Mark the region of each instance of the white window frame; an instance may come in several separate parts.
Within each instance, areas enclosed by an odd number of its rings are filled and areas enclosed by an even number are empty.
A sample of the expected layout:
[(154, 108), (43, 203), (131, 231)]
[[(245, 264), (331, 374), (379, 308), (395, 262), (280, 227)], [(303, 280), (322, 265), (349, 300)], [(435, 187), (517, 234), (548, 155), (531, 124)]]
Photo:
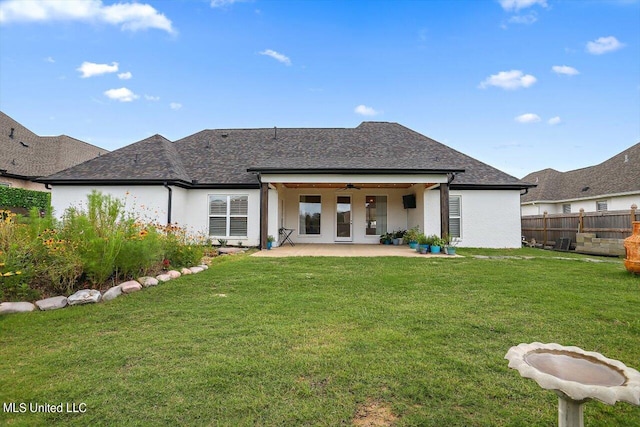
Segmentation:
[[(323, 202), (321, 194), (299, 194), (298, 199), (297, 219), (298, 227), (298, 236), (313, 237), (317, 237), (322, 236), (322, 215), (323, 217), (322, 206)], [(300, 206), (302, 197), (320, 197), (320, 221), (318, 225), (318, 233), (306, 233), (306, 228), (303, 228), (300, 224)]]
[[(452, 239), (462, 239), (462, 196), (460, 195), (449, 195), (449, 203), (451, 206), (451, 199), (456, 198), (460, 201), (458, 202), (459, 210), (458, 215), (453, 215), (450, 208), (449, 213), (449, 234)], [(451, 233), (451, 225), (452, 219), (459, 219), (459, 235), (454, 237)]]
[[(386, 198), (385, 202), (386, 206), (386, 213), (385, 221), (386, 221), (384, 233), (388, 233), (389, 219), (389, 200), (390, 198), (388, 194), (369, 194), (365, 196), (365, 210), (366, 212), (367, 206), (367, 197), (376, 197), (376, 206), (378, 202), (377, 199), (379, 197), (384, 197)], [(365, 212), (365, 225), (364, 231), (366, 237), (375, 237), (380, 238), (381, 234), (367, 234), (366, 217), (367, 213)]]
[[(249, 198), (248, 194), (208, 194), (208, 220), (209, 236), (215, 238), (229, 238), (238, 239), (247, 238), (248, 230), (248, 210)], [(231, 230), (231, 218), (246, 218), (247, 228), (245, 235), (230, 235)], [(211, 199), (214, 198), (226, 198), (226, 212), (224, 215), (220, 214), (211, 214)], [(242, 197), (246, 198), (246, 213), (244, 214), (231, 213), (231, 200), (238, 197)], [(217, 235), (211, 234), (211, 218), (225, 218), (225, 235)]]

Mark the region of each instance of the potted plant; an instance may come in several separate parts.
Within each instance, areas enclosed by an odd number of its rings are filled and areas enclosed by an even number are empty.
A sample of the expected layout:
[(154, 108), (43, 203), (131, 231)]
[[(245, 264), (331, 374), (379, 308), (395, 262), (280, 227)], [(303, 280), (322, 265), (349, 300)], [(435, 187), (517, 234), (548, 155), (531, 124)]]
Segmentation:
[(417, 251), (423, 254), (427, 253), (429, 249), (429, 238), (423, 233), (419, 233), (417, 237)]
[(401, 245), (403, 240), (403, 238), (406, 232), (406, 230), (398, 230), (393, 233), (393, 244), (396, 245)]
[(267, 240), (267, 248), (269, 251), (272, 247), (275, 240), (274, 236), (270, 235), (268, 235)]
[(380, 243), (383, 244), (389, 245), (392, 244), (393, 237), (392, 233), (385, 233), (380, 235)]
[(418, 235), (420, 232), (419, 226), (415, 226), (406, 231), (403, 240), (408, 243), (410, 248), (415, 250), (418, 244), (417, 241)]
[(431, 252), (435, 254), (441, 252), (442, 243), (442, 239), (440, 238), (436, 235), (434, 235), (430, 236), (430, 238), (431, 243), (430, 248)]
[(455, 238), (451, 238), (451, 236), (447, 234), (445, 234), (444, 238), (443, 238), (445, 242), (444, 250), (445, 248), (445, 253), (449, 255), (455, 255), (456, 253), (456, 245), (458, 244), (458, 240)]

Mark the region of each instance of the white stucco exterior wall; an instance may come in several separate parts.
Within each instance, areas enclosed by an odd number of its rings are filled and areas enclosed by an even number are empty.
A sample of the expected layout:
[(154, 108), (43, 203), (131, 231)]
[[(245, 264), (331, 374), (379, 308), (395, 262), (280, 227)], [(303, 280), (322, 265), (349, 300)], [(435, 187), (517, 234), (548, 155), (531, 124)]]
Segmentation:
[(521, 248), (520, 194), (520, 190), (451, 190), (450, 195), (461, 195), (461, 227), (462, 233), (460, 246), (469, 247), (502, 248)]
[(67, 208), (72, 207), (86, 206), (87, 202), (87, 196), (94, 190), (98, 191), (106, 195), (110, 195), (124, 201), (127, 211), (134, 212), (136, 216), (145, 221), (153, 221), (165, 224), (167, 222), (168, 190), (161, 185), (155, 186), (80, 186), (54, 185), (52, 191), (51, 201), (55, 216), (61, 218)]
[[(56, 216), (60, 218), (68, 207), (75, 206), (86, 206), (88, 196), (94, 189), (125, 201), (127, 211), (133, 212), (141, 221), (167, 224), (168, 191), (163, 185), (151, 186), (74, 186), (55, 185), (52, 192), (52, 205)], [(210, 194), (227, 195), (248, 195), (248, 226), (246, 238), (228, 238), (229, 244), (237, 244), (241, 241), (244, 246), (255, 246), (259, 245), (260, 190), (234, 190), (192, 189), (188, 190), (172, 185), (172, 223), (184, 227), (192, 234), (208, 235), (209, 220), (208, 213), (208, 200)]]

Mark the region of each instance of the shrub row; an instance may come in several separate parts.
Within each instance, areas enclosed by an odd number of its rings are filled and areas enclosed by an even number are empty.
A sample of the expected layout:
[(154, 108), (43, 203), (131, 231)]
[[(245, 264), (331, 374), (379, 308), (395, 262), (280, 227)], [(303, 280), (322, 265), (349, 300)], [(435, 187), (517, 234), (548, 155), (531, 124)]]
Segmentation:
[(35, 208), (42, 212), (50, 209), (51, 199), (51, 194), (47, 192), (36, 191), (17, 188), (0, 186), (0, 206), (10, 208), (24, 208), (28, 210)]
[(64, 294), (68, 295), (79, 289), (90, 287), (99, 288), (106, 287), (118, 280), (127, 280), (159, 271), (163, 269), (184, 267), (198, 264), (203, 256), (204, 249), (203, 240), (189, 234), (183, 228), (139, 221), (134, 215), (125, 211), (125, 205), (121, 200), (96, 192), (88, 196), (87, 207), (67, 209), (59, 222), (49, 212), (42, 218), (37, 209), (32, 209), (29, 217), (23, 218), (6, 211), (0, 212), (0, 301), (19, 300), (33, 300), (43, 296)]

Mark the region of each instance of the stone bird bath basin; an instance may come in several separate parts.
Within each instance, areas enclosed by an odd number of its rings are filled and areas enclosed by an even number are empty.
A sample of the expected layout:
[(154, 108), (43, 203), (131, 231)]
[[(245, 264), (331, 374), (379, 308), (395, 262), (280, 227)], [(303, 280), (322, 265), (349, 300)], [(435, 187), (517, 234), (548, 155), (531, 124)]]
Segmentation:
[(542, 388), (555, 391), (559, 398), (558, 426), (563, 427), (580, 427), (584, 426), (583, 404), (589, 400), (595, 399), (613, 406), (619, 400), (635, 405), (640, 405), (640, 372), (626, 366), (621, 362), (607, 358), (599, 353), (585, 351), (577, 347), (566, 347), (555, 343), (545, 344), (535, 342), (530, 344), (521, 344), (510, 348), (505, 357), (509, 362), (509, 367), (518, 370), (521, 376), (535, 380)]

